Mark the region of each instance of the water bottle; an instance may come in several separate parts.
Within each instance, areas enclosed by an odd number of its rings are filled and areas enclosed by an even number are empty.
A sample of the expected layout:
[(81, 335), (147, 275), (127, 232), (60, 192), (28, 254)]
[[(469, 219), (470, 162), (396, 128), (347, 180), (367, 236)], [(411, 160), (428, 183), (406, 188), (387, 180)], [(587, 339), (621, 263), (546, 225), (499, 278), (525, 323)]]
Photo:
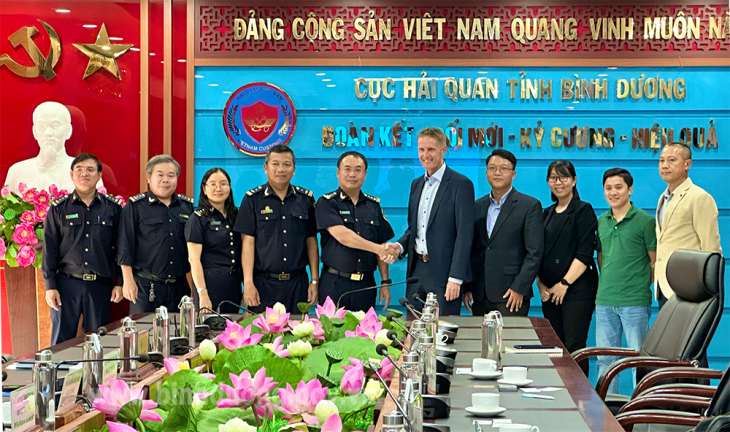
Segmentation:
[(423, 404), (421, 392), (421, 385), (423, 381), (423, 374), (420, 363), (420, 358), (417, 353), (414, 352), (403, 355), (403, 364), (401, 368), (406, 375), (401, 377), (399, 399), (401, 406), (407, 410), (407, 414), (411, 422), (411, 432), (422, 432), (423, 428)]
[(192, 298), (188, 296), (184, 296), (179, 304), (180, 316), (180, 336), (188, 339), (188, 346), (194, 347), (196, 342), (195, 333), (195, 327), (196, 323), (195, 318), (195, 306)]
[(421, 317), (421, 321), (426, 325), (426, 330), (425, 334), (432, 337), (436, 340), (438, 330), (436, 318), (434, 309), (431, 307), (424, 307), (423, 312)]
[(100, 361), (83, 362), (83, 380), (82, 395), (92, 401), (102, 396), (99, 390), (99, 384), (103, 384), (103, 361), (103, 346), (101, 345), (99, 335), (93, 332), (92, 334), (86, 335), (85, 342), (82, 347), (84, 360), (98, 360)]
[(437, 363), (434, 346), (434, 338), (425, 334), (420, 336), (419, 347), (419, 353), (423, 366), (423, 372), (426, 377), (427, 389), (428, 394), (436, 394), (436, 385)]
[[(119, 334), (119, 340), (121, 351), (121, 357), (136, 357), (138, 354), (138, 333), (136, 325), (136, 322), (128, 317), (126, 317), (123, 322), (121, 330)], [(137, 360), (128, 360), (121, 360), (121, 373), (122, 377), (126, 377), (135, 376), (137, 372), (138, 364)]]
[(33, 367), (33, 380), (35, 387), (34, 391), (35, 395), (35, 426), (41, 427), (44, 432), (55, 431), (55, 398), (56, 368), (52, 361), (52, 352), (49, 350), (45, 350), (35, 354), (35, 363)]
[(394, 410), (393, 412), (383, 415), (383, 425), (381, 431), (384, 432), (405, 432), (404, 418), (402, 414)]
[(502, 336), (503, 322), (501, 314), (499, 311), (492, 311), (485, 315), (482, 325), (481, 358), (496, 360), (498, 369), (502, 369)]
[(440, 314), (438, 299), (437, 294), (430, 292), (427, 296), (426, 300), (424, 304), (424, 308), (429, 307), (433, 309), (433, 314), (435, 318), (437, 332), (438, 330), (438, 326)]
[(165, 305), (155, 309), (155, 315), (153, 321), (152, 332), (152, 336), (150, 339), (150, 352), (158, 352), (162, 354), (163, 358), (167, 358), (170, 356), (169, 339), (169, 320), (168, 311)]
[(410, 347), (411, 351), (417, 351), (420, 340), (420, 336), (426, 332), (426, 325), (420, 320), (413, 320), (410, 328), (410, 332), (412, 336), (411, 341), (411, 345)]

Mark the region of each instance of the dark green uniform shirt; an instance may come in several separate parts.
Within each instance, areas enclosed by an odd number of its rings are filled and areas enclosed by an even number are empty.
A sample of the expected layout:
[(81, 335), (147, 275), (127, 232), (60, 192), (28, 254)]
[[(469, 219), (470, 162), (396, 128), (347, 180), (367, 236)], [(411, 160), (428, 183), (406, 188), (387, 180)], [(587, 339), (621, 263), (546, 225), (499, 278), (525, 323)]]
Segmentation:
[(652, 271), (648, 251), (656, 251), (655, 219), (645, 211), (636, 207), (632, 204), (628, 212), (619, 223), (612, 215), (612, 209), (604, 213), (598, 218), (598, 229), (597, 251), (603, 254), (596, 304), (608, 306), (650, 306), (652, 301), (651, 285), (652, 281)]

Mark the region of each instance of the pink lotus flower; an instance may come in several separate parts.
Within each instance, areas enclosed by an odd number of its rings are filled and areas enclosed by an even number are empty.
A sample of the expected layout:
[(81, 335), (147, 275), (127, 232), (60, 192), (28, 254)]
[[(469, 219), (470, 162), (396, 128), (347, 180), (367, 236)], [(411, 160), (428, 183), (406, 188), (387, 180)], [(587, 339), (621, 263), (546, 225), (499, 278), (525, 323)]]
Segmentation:
[(51, 195), (55, 197), (56, 196), (58, 192), (58, 188), (55, 184), (51, 184), (48, 189)]
[(25, 183), (21, 182), (18, 185), (18, 189), (21, 194), (24, 193), (27, 189), (27, 185)]
[(371, 307), (354, 331), (346, 331), (345, 334), (348, 337), (356, 336), (365, 337), (374, 340), (377, 333), (383, 328), (383, 323), (379, 321), (377, 315), (372, 307)]
[(144, 389), (142, 387), (131, 390), (125, 381), (110, 378), (109, 382), (109, 386), (103, 385), (99, 386), (102, 396), (101, 398), (96, 398), (93, 403), (93, 408), (103, 412), (109, 416), (113, 417), (117, 415), (122, 407), (130, 401), (136, 399), (141, 400), (143, 404), (141, 413), (139, 418), (142, 420), (155, 421), (162, 421), (161, 416), (156, 412), (151, 410), (157, 407), (157, 403), (150, 400), (142, 400), (142, 397)]
[(3, 239), (1, 237), (0, 239), (0, 259), (3, 259), (6, 253), (7, 252), (5, 243)]
[(36, 222), (36, 218), (33, 210), (27, 210), (21, 214), (20, 218), (19, 218), (22, 223), (31, 224), (31, 225), (35, 223)]
[(354, 368), (361, 367), (363, 367), (363, 363), (360, 359), (350, 357), (349, 359), (352, 365), (344, 365), (340, 367), (347, 372), (348, 371)]
[(35, 218), (37, 222), (44, 222), (48, 212), (48, 207), (40, 208), (37, 205), (35, 212)]
[(251, 322), (261, 329), (263, 334), (278, 333), (286, 330), (286, 326), (290, 315), (290, 313), (281, 314), (272, 308), (267, 307), (265, 314), (261, 314)]
[(352, 358), (350, 359), (354, 366), (350, 368), (345, 373), (340, 384), (340, 390), (343, 395), (353, 395), (359, 393), (362, 389), (364, 377), (364, 368), (362, 362), (358, 361), (356, 365)]
[[(175, 373), (181, 370), (190, 370), (190, 366), (187, 360), (182, 362), (177, 359), (173, 357), (169, 357), (164, 359), (164, 365), (168, 375), (172, 376)], [(199, 372), (205, 368), (205, 365), (201, 365), (193, 369), (197, 372)], [(202, 374), (200, 375), (213, 378), (210, 379), (215, 379), (215, 375), (211, 374)]]
[(36, 200), (38, 195), (38, 191), (34, 188), (29, 188), (22, 192), (22, 196), (23, 200), (29, 203), (35, 203)]
[(4, 223), (5, 220), (3, 216), (0, 214), (0, 224)]
[(281, 343), (282, 339), (281, 335), (274, 339), (273, 343), (269, 344), (269, 343), (262, 345), (267, 348), (276, 354), (281, 358), (285, 358), (290, 356), (289, 352)]
[(347, 312), (344, 308), (337, 309), (335, 304), (328, 295), (323, 306), (317, 304), (315, 311), (317, 316), (319, 317), (322, 315), (326, 316), (329, 318), (344, 318)]
[(26, 245), (20, 248), (17, 254), (16, 258), (17, 264), (23, 267), (28, 267), (35, 263), (36, 259), (36, 255), (34, 250), (32, 246)]
[(97, 192), (103, 195), (106, 195), (108, 193), (107, 189), (103, 186), (97, 188)]
[(35, 204), (43, 206), (47, 206), (46, 207), (50, 205), (51, 197), (47, 191), (43, 190), (42, 190), (38, 192), (35, 198), (34, 203)]
[(107, 421), (106, 423), (108, 426), (109, 432), (137, 432), (137, 430), (132, 427), (122, 423), (118, 423)]
[(0, 189), (0, 196), (3, 198), (7, 197), (11, 192), (9, 188), (7, 187), (2, 187), (2, 189)]
[(321, 432), (342, 432), (343, 425), (339, 414), (332, 414), (322, 425)]
[(221, 408), (238, 407), (245, 409), (251, 407), (258, 416), (262, 416), (266, 415), (266, 407), (269, 403), (267, 396), (270, 390), (276, 387), (278, 383), (274, 382), (272, 378), (266, 377), (266, 368), (260, 368), (252, 379), (249, 371), (243, 371), (239, 376), (229, 373), (233, 387), (226, 384), (219, 384), (220, 388), (228, 395), (228, 398), (223, 398), (218, 401), (217, 407)]
[(328, 389), (322, 386), (318, 379), (312, 379), (307, 383), (300, 381), (297, 386), (296, 391), (292, 389), (291, 385), (287, 383), (286, 388), (279, 388), (278, 392), (281, 404), (280, 410), (285, 414), (284, 420), (297, 421), (303, 420), (307, 424), (319, 424), (315, 414), (315, 409), (318, 403), (326, 398)]
[(379, 372), (380, 375), (385, 379), (387, 379), (390, 375), (391, 371), (393, 370), (394, 366), (390, 359), (386, 357), (380, 362), (381, 368)]
[(32, 224), (23, 223), (19, 223), (15, 228), (15, 230), (12, 236), (12, 240), (18, 244), (19, 246), (30, 245), (34, 246), (37, 245), (38, 241), (33, 228)]
[(226, 329), (218, 337), (218, 341), (228, 350), (232, 351), (245, 346), (258, 344), (263, 336), (262, 334), (251, 334), (251, 327), (250, 325), (244, 328), (237, 323), (228, 320)]

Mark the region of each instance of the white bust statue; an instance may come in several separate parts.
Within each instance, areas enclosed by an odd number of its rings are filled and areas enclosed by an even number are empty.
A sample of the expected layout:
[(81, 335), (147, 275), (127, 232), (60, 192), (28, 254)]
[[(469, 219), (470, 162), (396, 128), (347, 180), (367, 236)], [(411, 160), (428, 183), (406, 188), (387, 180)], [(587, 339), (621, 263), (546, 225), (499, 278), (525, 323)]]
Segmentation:
[[(74, 188), (70, 174), (73, 158), (66, 153), (65, 143), (72, 135), (71, 115), (68, 109), (62, 104), (50, 101), (39, 104), (33, 112), (33, 135), (41, 149), (37, 157), (16, 163), (10, 167), (5, 182), (12, 192), (19, 193), (18, 184), (23, 181), (27, 186), (39, 189), (46, 189), (54, 183), (59, 189), (67, 189), (70, 193)], [(103, 184), (100, 179), (97, 188)]]

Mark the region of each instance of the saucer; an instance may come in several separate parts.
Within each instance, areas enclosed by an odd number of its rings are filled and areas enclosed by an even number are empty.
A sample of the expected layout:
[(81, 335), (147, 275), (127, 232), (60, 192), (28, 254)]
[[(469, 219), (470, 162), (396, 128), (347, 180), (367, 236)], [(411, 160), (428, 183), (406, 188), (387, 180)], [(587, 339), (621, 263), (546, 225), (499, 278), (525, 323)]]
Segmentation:
[(469, 373), (470, 376), (477, 379), (496, 379), (502, 376), (502, 372), (498, 371), (486, 373), (472, 371), (472, 372)]
[(514, 385), (518, 387), (528, 386), (529, 385), (533, 383), (533, 380), (529, 379), (524, 380), (526, 381), (520, 382), (515, 382), (509, 381), (505, 379), (498, 379), (497, 382), (501, 384), (505, 384)]
[(465, 409), (468, 413), (478, 417), (493, 417), (501, 414), (507, 410), (503, 407), (498, 407), (494, 409), (484, 409), (472, 407), (465, 407)]

